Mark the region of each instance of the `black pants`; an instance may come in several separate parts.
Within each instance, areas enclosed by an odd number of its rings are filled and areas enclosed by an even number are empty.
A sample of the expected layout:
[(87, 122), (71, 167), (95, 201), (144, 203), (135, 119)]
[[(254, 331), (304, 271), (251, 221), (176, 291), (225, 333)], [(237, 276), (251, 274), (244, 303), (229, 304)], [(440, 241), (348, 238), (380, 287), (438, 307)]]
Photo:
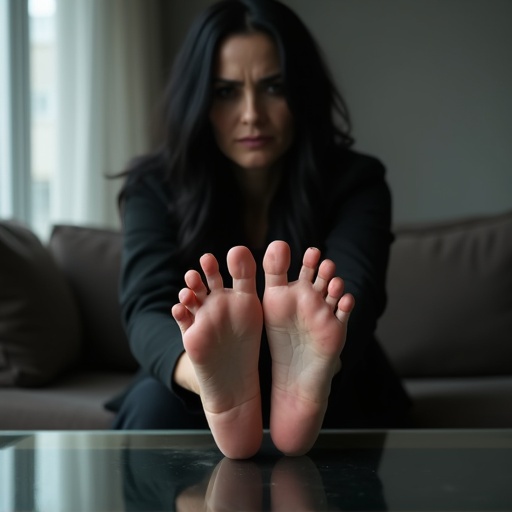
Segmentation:
[(152, 377), (146, 376), (135, 383), (125, 396), (112, 427), (117, 430), (157, 430), (180, 429), (204, 429), (208, 428), (207, 422), (203, 412), (199, 407), (192, 410), (181, 400), (160, 382)]
[[(398, 378), (393, 372), (381, 350), (375, 345), (364, 360), (350, 370), (344, 369), (332, 380), (330, 401), (322, 428), (406, 428), (410, 426), (409, 415), (410, 402)], [(134, 384), (121, 398), (119, 406), (106, 407), (119, 412), (112, 428), (122, 430), (207, 429), (208, 425), (198, 396), (185, 390), (181, 398), (172, 393), (167, 387), (152, 377), (144, 373), (137, 377)], [(262, 389), (262, 410), (264, 427), (268, 429), (270, 406), (270, 383), (268, 379), (260, 378)]]

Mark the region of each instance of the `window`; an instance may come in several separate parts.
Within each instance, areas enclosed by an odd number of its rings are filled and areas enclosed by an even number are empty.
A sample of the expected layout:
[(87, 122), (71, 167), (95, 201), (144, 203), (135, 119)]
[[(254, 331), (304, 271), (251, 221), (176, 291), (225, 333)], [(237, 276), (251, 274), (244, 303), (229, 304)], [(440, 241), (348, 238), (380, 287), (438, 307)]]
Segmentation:
[(0, 147), (0, 216), (5, 217), (13, 217), (28, 223), (30, 214), (29, 185), (30, 150), (26, 147), (30, 138), (29, 132), (28, 81), (28, 18), (26, 8), (26, 0), (0, 0), (0, 78)]
[[(0, 217), (8, 217), (11, 213), (12, 209), (10, 189), (10, 163), (9, 138), (10, 128), (9, 123), (10, 117), (8, 108), (10, 91), (9, 80), (2, 78), (0, 81)], [(7, 4), (5, 0), (0, 0), (0, 77), (9, 77), (9, 68), (8, 21), (8, 15)]]
[(56, 98), (56, 0), (29, 0), (30, 40), (30, 86), (31, 108), (31, 222), (32, 228), (43, 238), (47, 238), (50, 222), (50, 204), (51, 182), (56, 168), (56, 137), (57, 133)]
[(0, 81), (0, 218), (14, 218), (31, 226), (39, 236), (46, 239), (49, 229), (49, 202), (51, 181), (56, 161), (56, 81), (55, 62), (56, 54), (55, 17), (56, 5), (55, 0), (0, 0), (0, 76), (5, 78)]
[[(119, 226), (116, 196), (122, 181), (106, 180), (104, 176), (122, 170), (130, 158), (147, 151), (149, 144), (148, 121), (153, 107), (150, 103), (160, 89), (160, 66), (159, 39), (154, 37), (154, 29), (159, 26), (159, 3), (146, 0), (122, 2), (75, 0), (0, 0), (0, 216), (19, 220), (30, 226), (43, 241), (47, 240), (53, 224), (59, 223), (96, 225), (115, 228)], [(112, 19), (116, 19), (115, 30), (110, 25)]]

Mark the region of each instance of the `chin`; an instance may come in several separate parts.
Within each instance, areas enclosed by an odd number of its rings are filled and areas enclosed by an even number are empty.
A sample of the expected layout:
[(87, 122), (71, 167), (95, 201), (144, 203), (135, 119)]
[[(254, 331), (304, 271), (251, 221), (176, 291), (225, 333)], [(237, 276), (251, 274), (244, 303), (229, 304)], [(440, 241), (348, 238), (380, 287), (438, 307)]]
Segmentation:
[(253, 160), (240, 160), (235, 162), (239, 167), (248, 171), (261, 171), (266, 170), (270, 168), (276, 164), (277, 160), (275, 159), (255, 159)]

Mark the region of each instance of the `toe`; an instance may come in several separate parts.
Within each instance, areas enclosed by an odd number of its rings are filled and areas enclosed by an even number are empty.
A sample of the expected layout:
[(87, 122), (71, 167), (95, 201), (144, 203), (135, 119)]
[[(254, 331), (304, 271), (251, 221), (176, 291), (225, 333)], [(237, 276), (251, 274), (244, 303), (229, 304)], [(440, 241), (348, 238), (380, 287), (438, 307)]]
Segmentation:
[(179, 292), (178, 296), (180, 303), (193, 315), (195, 315), (201, 304), (197, 298), (194, 292), (188, 288), (184, 288)]
[(208, 292), (207, 288), (204, 283), (199, 273), (194, 270), (189, 270), (185, 275), (185, 282), (188, 288), (190, 288), (195, 294), (199, 302), (202, 303), (206, 297)]
[(328, 287), (335, 274), (335, 264), (330, 260), (324, 260), (319, 267), (318, 273), (313, 286), (315, 290), (325, 296), (327, 292)]
[(336, 312), (336, 316), (339, 321), (345, 324), (348, 322), (351, 313), (355, 305), (355, 301), (354, 297), (350, 294), (346, 294), (338, 301), (338, 307)]
[(265, 273), (265, 279), (266, 287), (280, 286), (284, 286), (288, 284), (287, 274), (290, 264), (291, 258), (289, 245), (283, 241), (274, 241), (268, 246), (263, 259), (263, 266)]
[(303, 259), (303, 264), (299, 276), (299, 280), (306, 280), (312, 282), (314, 280), (321, 254), (318, 248), (310, 247), (305, 251)]
[(335, 277), (328, 282), (326, 301), (329, 306), (334, 310), (338, 305), (339, 300), (343, 296), (344, 288), (344, 283), (342, 279), (338, 277)]
[(208, 286), (211, 291), (217, 290), (223, 288), (223, 282), (222, 277), (219, 271), (219, 266), (217, 260), (213, 254), (207, 253), (200, 258), (200, 264), (206, 277), (207, 282)]
[(194, 318), (190, 311), (182, 304), (178, 303), (173, 306), (171, 311), (172, 315), (176, 321), (183, 335), (187, 331), (189, 327), (193, 324)]
[(247, 247), (242, 246), (238, 246), (231, 249), (228, 253), (227, 258), (228, 270), (233, 279), (233, 289), (238, 292), (247, 293), (256, 293), (256, 284), (255, 280), (256, 276), (256, 264), (251, 252)]

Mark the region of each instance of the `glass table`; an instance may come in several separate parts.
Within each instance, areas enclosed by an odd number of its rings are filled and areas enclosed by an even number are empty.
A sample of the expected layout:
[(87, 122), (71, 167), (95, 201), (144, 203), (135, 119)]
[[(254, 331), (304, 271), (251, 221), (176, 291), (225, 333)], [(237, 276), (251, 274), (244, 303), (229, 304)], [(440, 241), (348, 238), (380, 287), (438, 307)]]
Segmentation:
[(239, 461), (223, 458), (207, 431), (142, 432), (0, 432), (0, 511), (92, 511), (288, 511), (512, 511), (512, 430), (406, 430), (400, 431), (323, 431), (314, 449), (306, 456), (293, 458), (280, 455), (273, 447), (267, 432), (260, 453), (250, 460)]

